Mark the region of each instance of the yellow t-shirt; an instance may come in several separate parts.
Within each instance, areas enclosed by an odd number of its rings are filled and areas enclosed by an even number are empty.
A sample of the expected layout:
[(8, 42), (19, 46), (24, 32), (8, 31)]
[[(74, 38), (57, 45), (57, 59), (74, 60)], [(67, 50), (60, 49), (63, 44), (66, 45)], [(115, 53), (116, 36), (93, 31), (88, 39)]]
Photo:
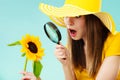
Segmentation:
[[(113, 35), (114, 34), (109, 34), (109, 35), (106, 41), (105, 42), (104, 47), (102, 53), (102, 61), (107, 57), (112, 56), (116, 56), (116, 55), (120, 56), (120, 33), (119, 32), (117, 33)], [(79, 70), (75, 69), (75, 73), (77, 80), (92, 80), (96, 79), (94, 78), (89, 77), (89, 76), (86, 70), (83, 70), (81, 73)], [(119, 72), (116, 80), (120, 80), (120, 70)]]

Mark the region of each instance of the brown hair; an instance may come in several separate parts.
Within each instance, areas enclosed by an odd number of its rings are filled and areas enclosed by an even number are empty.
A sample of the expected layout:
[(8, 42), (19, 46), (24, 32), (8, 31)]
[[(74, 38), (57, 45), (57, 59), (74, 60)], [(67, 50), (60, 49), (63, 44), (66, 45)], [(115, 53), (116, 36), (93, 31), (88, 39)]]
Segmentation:
[[(95, 76), (98, 70), (101, 63), (102, 55), (102, 51), (104, 43), (107, 37), (109, 32), (110, 32), (106, 27), (101, 21), (99, 18), (94, 15), (90, 14), (91, 15), (87, 15), (85, 16), (86, 24), (87, 44), (88, 44), (87, 49), (87, 55), (88, 53), (91, 60), (90, 66), (88, 67), (88, 71), (90, 76)], [(68, 48), (70, 49), (72, 61), (74, 68), (80, 68), (80, 72), (81, 70), (86, 68), (86, 60), (84, 50), (84, 43), (83, 39), (77, 40), (72, 40), (69, 35), (68, 33)]]

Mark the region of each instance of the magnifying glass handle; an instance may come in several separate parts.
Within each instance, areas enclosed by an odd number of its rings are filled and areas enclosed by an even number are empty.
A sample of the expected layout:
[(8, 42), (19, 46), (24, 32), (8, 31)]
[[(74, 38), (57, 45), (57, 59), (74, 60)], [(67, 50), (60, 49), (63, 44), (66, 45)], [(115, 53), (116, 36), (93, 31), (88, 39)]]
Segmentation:
[(60, 42), (56, 43), (59, 45), (60, 45)]

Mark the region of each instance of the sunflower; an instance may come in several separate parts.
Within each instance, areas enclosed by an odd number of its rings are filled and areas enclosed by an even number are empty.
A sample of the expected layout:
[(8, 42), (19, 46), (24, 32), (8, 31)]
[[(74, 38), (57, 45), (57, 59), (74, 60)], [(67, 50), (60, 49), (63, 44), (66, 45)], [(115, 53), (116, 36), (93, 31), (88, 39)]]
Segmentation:
[(44, 49), (42, 48), (41, 47), (42, 44), (41, 43), (39, 40), (39, 37), (31, 36), (28, 34), (26, 36), (22, 37), (22, 40), (20, 42), (22, 46), (21, 52), (26, 53), (26, 57), (31, 60), (38, 61), (36, 60), (42, 59), (42, 56), (44, 56)]

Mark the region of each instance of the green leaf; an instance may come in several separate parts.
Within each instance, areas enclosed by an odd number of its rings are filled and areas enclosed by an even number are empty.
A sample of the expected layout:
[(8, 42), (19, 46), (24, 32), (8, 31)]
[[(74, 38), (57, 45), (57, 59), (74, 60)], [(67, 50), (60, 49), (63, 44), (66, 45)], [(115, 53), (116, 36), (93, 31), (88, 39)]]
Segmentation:
[(24, 53), (20, 56), (23, 57), (27, 54), (25, 53)]
[(42, 65), (40, 61), (34, 61), (33, 66), (33, 71), (34, 75), (38, 78), (41, 72), (43, 66)]
[(10, 44), (7, 45), (10, 46), (21, 45), (20, 42), (21, 41), (17, 41), (15, 42), (14, 42)]

